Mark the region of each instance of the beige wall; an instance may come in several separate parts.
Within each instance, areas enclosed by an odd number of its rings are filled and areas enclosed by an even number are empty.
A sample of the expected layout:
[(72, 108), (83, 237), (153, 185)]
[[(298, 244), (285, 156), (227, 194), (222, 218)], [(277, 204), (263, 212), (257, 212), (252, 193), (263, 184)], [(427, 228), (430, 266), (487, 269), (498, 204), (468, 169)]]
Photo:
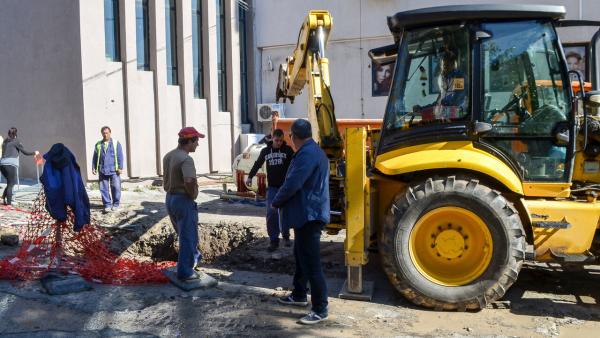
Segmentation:
[[(103, 0), (81, 0), (82, 62), (82, 70), (85, 117), (87, 161), (91, 161), (93, 146), (100, 136), (99, 129), (102, 125), (110, 125), (115, 137), (120, 140), (125, 150), (127, 174), (132, 177), (146, 177), (161, 174), (162, 156), (177, 146), (177, 132), (184, 126), (193, 126), (209, 137), (200, 140), (196, 153), (192, 154), (199, 174), (213, 171), (230, 172), (232, 158), (237, 152), (232, 145), (239, 137), (239, 127), (231, 126), (231, 121), (239, 121), (240, 110), (235, 100), (230, 104), (231, 112), (219, 112), (217, 103), (216, 52), (216, 16), (214, 0), (203, 0), (204, 29), (203, 46), (206, 98), (200, 99), (194, 97), (193, 80), (192, 35), (191, 0), (177, 0), (177, 29), (178, 85), (167, 85), (166, 61), (165, 16), (164, 0), (150, 0), (149, 12), (150, 34), (150, 71), (137, 70), (135, 11), (135, 2), (131, 0), (120, 0), (121, 28), (121, 62), (107, 62), (104, 55)], [(239, 97), (239, 73), (234, 73), (229, 67), (228, 96), (232, 98)], [(239, 67), (239, 50), (228, 44), (230, 67)], [(229, 44), (237, 43), (237, 33), (228, 28)], [(228, 6), (236, 6), (236, 0), (228, 0)], [(91, 168), (87, 168), (88, 175), (91, 179)]]
[[(255, 70), (257, 75), (253, 83), (257, 88), (257, 103), (269, 103), (274, 101), (279, 66), (292, 51), (295, 46), (299, 28), (310, 9), (326, 9), (332, 13), (334, 26), (327, 50), (327, 56), (330, 60), (330, 70), (333, 96), (336, 106), (336, 114), (338, 118), (382, 118), (388, 97), (372, 97), (371, 92), (371, 62), (368, 56), (368, 51), (373, 48), (393, 43), (387, 24), (387, 17), (400, 11), (432, 6), (462, 4), (499, 3), (495, 0), (454, 1), (416, 0), (310, 0), (302, 1), (280, 0), (258, 0), (253, 2), (255, 57), (256, 61)], [(519, 3), (561, 5), (566, 7), (568, 19), (579, 19), (600, 20), (600, 1), (590, 0), (507, 0), (502, 3)], [(307, 101), (304, 93), (293, 104), (287, 103), (285, 108), (287, 117), (306, 117)], [(581, 29), (576, 30), (560, 30), (562, 41), (581, 41)], [(255, 107), (250, 107), (250, 118), (256, 118)]]
[[(5, 137), (8, 129), (13, 126), (18, 127), (18, 135), (26, 149), (47, 152), (52, 144), (61, 142), (71, 149), (81, 164), (85, 161), (84, 137), (87, 131), (83, 128), (81, 67), (79, 14), (79, 2), (74, 0), (2, 0), (0, 8), (0, 133)], [(36, 170), (32, 157), (21, 156), (20, 177), (35, 178)]]

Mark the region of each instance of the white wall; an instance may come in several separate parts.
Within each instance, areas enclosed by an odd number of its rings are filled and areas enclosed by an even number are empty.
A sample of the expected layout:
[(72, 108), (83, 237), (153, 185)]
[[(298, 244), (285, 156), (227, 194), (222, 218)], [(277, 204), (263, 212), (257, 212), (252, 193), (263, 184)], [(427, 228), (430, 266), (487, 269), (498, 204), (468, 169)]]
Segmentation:
[[(79, 16), (79, 3), (74, 0), (2, 0), (0, 7), (0, 132), (5, 138), (8, 129), (13, 126), (18, 129), (18, 135), (27, 150), (38, 150), (43, 153), (47, 152), (53, 143), (63, 142), (74, 153), (80, 164), (84, 164), (85, 158), (84, 136), (86, 132), (83, 127), (81, 84), (81, 56), (78, 52), (80, 43)], [(36, 170), (32, 157), (21, 156), (20, 165), (20, 177), (35, 178)]]
[[(467, 1), (449, 0), (443, 2), (432, 0), (311, 0), (302, 1), (281, 0), (259, 0), (253, 2), (255, 52), (257, 77), (254, 82), (257, 87), (257, 103), (274, 102), (279, 66), (294, 49), (301, 24), (311, 9), (325, 9), (330, 11), (333, 17), (333, 29), (327, 50), (327, 56), (330, 60), (330, 68), (332, 92), (336, 107), (337, 118), (382, 118), (387, 97), (372, 97), (371, 92), (371, 62), (367, 54), (370, 49), (394, 43), (387, 25), (387, 17), (401, 11), (433, 6), (460, 4), (498, 3), (498, 1), (482, 0)], [(579, 19), (600, 20), (600, 1), (588, 0), (507, 0), (502, 3), (521, 3), (555, 5), (565, 5), (568, 19)], [(305, 93), (298, 97), (293, 105), (288, 102), (286, 106), (286, 117), (306, 117), (307, 101)], [(561, 38), (565, 41), (581, 41), (581, 29), (573, 32), (561, 32)], [(256, 114), (253, 106), (250, 113)]]

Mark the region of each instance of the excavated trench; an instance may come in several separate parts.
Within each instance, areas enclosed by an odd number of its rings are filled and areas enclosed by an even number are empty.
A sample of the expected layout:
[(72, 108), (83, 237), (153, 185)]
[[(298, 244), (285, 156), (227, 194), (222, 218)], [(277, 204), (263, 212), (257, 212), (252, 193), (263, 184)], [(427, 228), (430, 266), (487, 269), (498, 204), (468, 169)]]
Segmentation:
[[(293, 248), (282, 245), (276, 252), (272, 253), (265, 250), (269, 242), (265, 235), (260, 230), (253, 226), (237, 223), (228, 223), (222, 222), (218, 224), (199, 224), (200, 250), (203, 256), (201, 264), (229, 270), (241, 270), (293, 274), (295, 268)], [(157, 223), (147, 228), (139, 227), (132, 229), (116, 229), (111, 231), (112, 237), (111, 250), (120, 256), (138, 259), (147, 259), (155, 261), (176, 261), (178, 249), (177, 236), (171, 224), (165, 223)], [(334, 276), (343, 276), (345, 272), (343, 265), (343, 243), (327, 241), (322, 244), (323, 265), (327, 275)]]
[[(218, 224), (199, 224), (199, 245), (202, 256), (202, 264), (226, 269), (284, 273), (294, 273), (294, 260), (292, 248), (282, 246), (276, 253), (268, 253), (265, 249), (268, 245), (268, 239), (255, 227), (237, 223), (228, 223), (222, 222)], [(111, 231), (112, 237), (111, 250), (115, 253), (124, 257), (139, 259), (149, 259), (155, 261), (177, 261), (178, 244), (177, 236), (171, 224), (159, 223), (148, 228), (140, 227), (132, 229), (115, 229)]]

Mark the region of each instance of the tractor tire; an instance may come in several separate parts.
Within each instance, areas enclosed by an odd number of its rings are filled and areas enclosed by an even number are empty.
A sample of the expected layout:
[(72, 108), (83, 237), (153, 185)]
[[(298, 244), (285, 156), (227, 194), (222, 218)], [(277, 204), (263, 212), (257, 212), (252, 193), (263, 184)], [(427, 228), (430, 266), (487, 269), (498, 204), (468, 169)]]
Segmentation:
[(417, 305), (438, 310), (453, 310), (462, 311), (483, 309), (489, 303), (502, 297), (510, 286), (516, 281), (524, 260), (526, 246), (525, 233), (517, 211), (499, 192), (479, 183), (476, 179), (450, 177), (430, 178), (411, 185), (396, 196), (386, 216), (379, 239), (382, 264), (391, 282), (404, 297)]

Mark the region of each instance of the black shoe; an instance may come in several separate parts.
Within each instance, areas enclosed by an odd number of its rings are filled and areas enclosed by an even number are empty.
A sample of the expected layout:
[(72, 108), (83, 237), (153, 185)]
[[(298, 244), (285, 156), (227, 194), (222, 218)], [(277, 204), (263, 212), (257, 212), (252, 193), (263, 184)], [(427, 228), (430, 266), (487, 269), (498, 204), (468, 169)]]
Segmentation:
[(279, 246), (279, 243), (277, 242), (270, 242), (270, 243), (267, 249), (268, 252), (273, 252), (277, 250)]
[(278, 299), (278, 303), (285, 305), (302, 306), (307, 306), (308, 304), (307, 300), (302, 301), (298, 301), (294, 299), (292, 295), (287, 295), (289, 296), (282, 297)]
[(284, 246), (287, 247), (291, 247), (292, 245), (292, 243), (290, 239), (289, 238), (285, 238), (287, 239), (284, 239)]

